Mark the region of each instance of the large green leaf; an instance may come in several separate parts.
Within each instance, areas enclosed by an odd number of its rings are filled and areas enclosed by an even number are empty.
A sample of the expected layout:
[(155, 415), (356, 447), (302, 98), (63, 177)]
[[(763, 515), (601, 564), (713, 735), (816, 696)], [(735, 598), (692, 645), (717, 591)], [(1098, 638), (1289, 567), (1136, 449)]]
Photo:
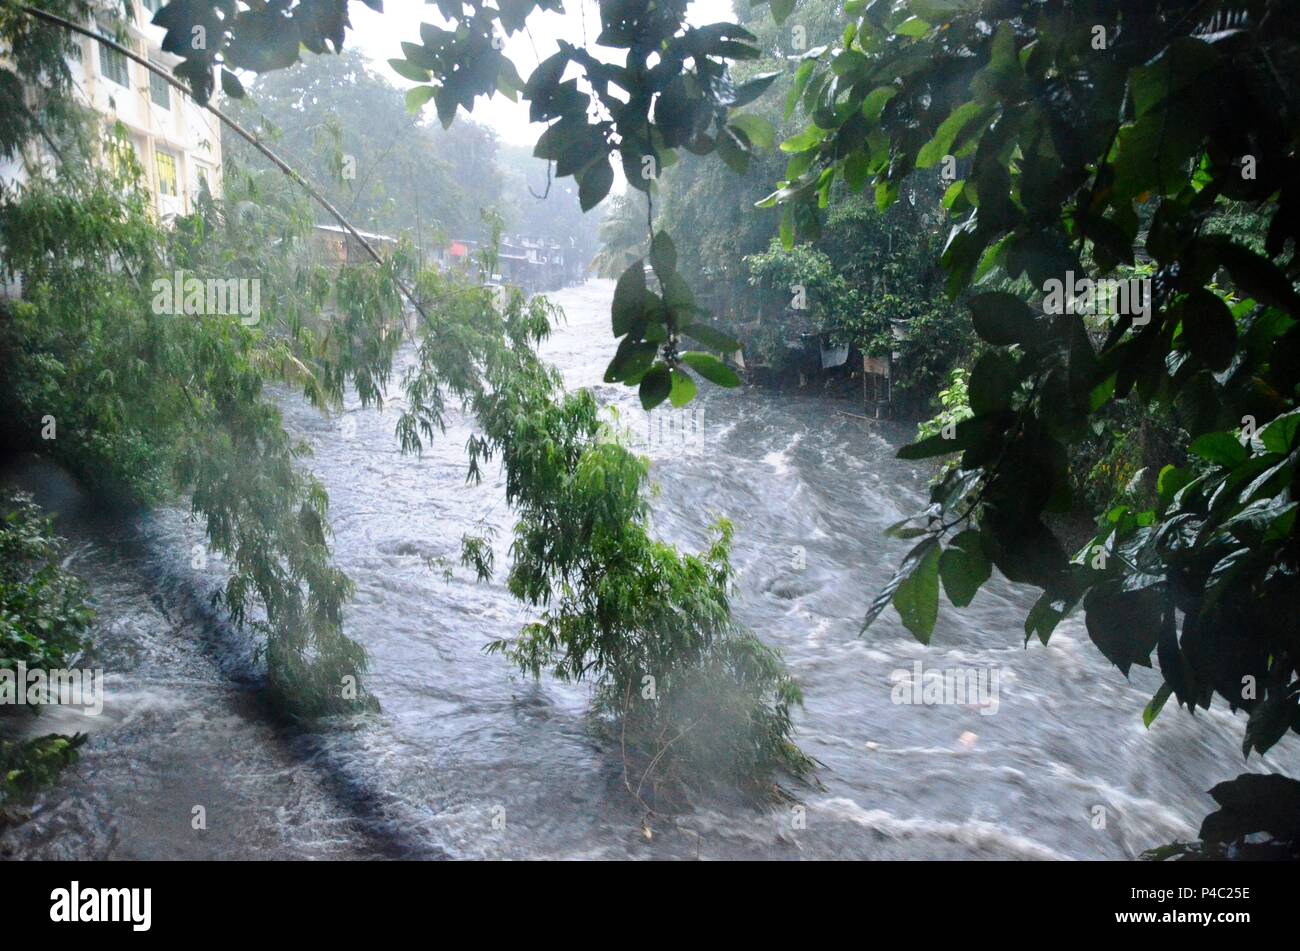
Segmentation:
[(619, 278), (616, 285), (612, 307), (612, 323), (614, 336), (619, 337), (629, 332), (644, 313), (647, 299), (644, 265), (643, 259), (639, 258), (627, 268)]
[(948, 154), (955, 139), (965, 126), (984, 113), (987, 107), (980, 103), (968, 102), (955, 109), (940, 125), (931, 140), (925, 144), (917, 154), (916, 167), (923, 169), (932, 167)]
[(1162, 618), (1160, 595), (1156, 589), (1149, 588), (1137, 591), (1123, 591), (1118, 581), (1109, 580), (1092, 588), (1085, 597), (1086, 627), (1090, 638), (1106, 657), (1127, 676), (1133, 665), (1151, 667), (1151, 655), (1157, 644)]
[(704, 378), (717, 385), (729, 388), (739, 386), (740, 382), (739, 378), (734, 371), (723, 363), (716, 357), (710, 354), (698, 352), (685, 352), (680, 355), (681, 361)]
[(585, 169), (580, 178), (579, 187), (580, 208), (585, 212), (599, 204), (609, 192), (614, 180), (614, 171), (608, 156), (598, 159)]
[(741, 349), (739, 342), (722, 332), (706, 324), (698, 323), (690, 323), (681, 327), (681, 333), (716, 351), (725, 355), (733, 354)]
[(430, 80), (431, 75), (429, 70), (419, 67), (405, 59), (393, 58), (388, 60), (389, 67), (396, 73), (404, 78), (415, 82), (426, 83)]
[(924, 644), (929, 643), (937, 617), (938, 603), (940, 550), (937, 544), (928, 548), (915, 564), (915, 568), (899, 585), (893, 595), (892, 602), (904, 624), (917, 640)]
[(750, 113), (734, 116), (729, 120), (730, 124), (743, 132), (753, 146), (758, 149), (769, 150), (774, 146), (775, 130), (770, 121), (756, 114)]
[(953, 605), (960, 608), (968, 605), (980, 587), (991, 576), (991, 565), (984, 553), (979, 531), (967, 530), (954, 537), (949, 548), (944, 550), (939, 560), (939, 571), (945, 592)]
[(696, 394), (697, 388), (694, 382), (687, 373), (674, 367), (671, 371), (671, 382), (670, 401), (672, 406), (680, 408), (690, 402)]
[(1038, 326), (1034, 315), (1028, 305), (1014, 295), (1004, 292), (989, 292), (974, 297), (968, 302), (973, 314), (974, 329), (979, 336), (990, 343), (1002, 346), (1030, 342), (1038, 336)]
[(674, 244), (670, 236), (665, 231), (659, 231), (654, 234), (650, 252), (650, 259), (656, 275), (662, 282), (676, 270), (677, 254)]
[(1183, 335), (1191, 352), (1213, 370), (1223, 370), (1230, 364), (1236, 351), (1237, 337), (1235, 319), (1224, 301), (1216, 295), (1203, 289), (1198, 289), (1190, 293), (1179, 309), (1182, 320)]
[(639, 394), (640, 402), (645, 410), (649, 411), (669, 397), (672, 390), (672, 377), (669, 369), (664, 363), (656, 363), (645, 374), (640, 381)]

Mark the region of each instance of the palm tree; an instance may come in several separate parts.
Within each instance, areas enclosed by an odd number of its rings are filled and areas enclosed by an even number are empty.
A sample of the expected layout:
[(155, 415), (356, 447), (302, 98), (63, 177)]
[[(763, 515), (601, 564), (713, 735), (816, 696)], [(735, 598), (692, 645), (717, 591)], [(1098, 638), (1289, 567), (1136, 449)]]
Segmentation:
[(601, 248), (591, 262), (590, 268), (600, 277), (616, 279), (636, 260), (644, 254), (648, 236), (646, 206), (639, 193), (630, 188), (611, 198), (608, 214), (599, 226), (598, 235), (601, 242)]

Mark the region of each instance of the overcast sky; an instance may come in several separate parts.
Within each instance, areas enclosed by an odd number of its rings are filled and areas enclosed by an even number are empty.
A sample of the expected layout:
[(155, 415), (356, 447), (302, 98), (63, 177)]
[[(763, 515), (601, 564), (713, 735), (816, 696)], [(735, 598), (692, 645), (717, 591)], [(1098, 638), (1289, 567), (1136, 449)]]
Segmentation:
[[(348, 37), (348, 44), (364, 53), (392, 84), (404, 88), (413, 84), (395, 74), (387, 64), (387, 59), (403, 57), (400, 44), (404, 41), (418, 43), (420, 22), (445, 25), (435, 6), (416, 0), (384, 0), (384, 14), (379, 14), (359, 3), (350, 4), (349, 13), (354, 27)], [(505, 52), (514, 62), (526, 80), (538, 62), (555, 52), (558, 37), (582, 46), (584, 40), (593, 41), (600, 31), (599, 11), (595, 0), (564, 0), (566, 14), (536, 13), (528, 19), (531, 42), (528, 33), (518, 33), (506, 39)], [(529, 129), (526, 106), (495, 95), (490, 101), (480, 98), (476, 103), (472, 118), (495, 129), (503, 143), (533, 145), (541, 129)], [(717, 22), (734, 22), (731, 0), (694, 0), (688, 10), (688, 19), (692, 24), (701, 25)]]

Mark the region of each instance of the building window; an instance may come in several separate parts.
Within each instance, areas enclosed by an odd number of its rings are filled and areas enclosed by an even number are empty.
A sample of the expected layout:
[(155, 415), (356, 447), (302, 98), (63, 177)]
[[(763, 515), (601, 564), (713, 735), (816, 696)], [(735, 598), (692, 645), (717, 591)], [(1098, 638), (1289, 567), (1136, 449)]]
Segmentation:
[(175, 157), (169, 153), (162, 151), (158, 151), (156, 157), (158, 180), (158, 191), (161, 196), (177, 196), (177, 174)]
[(118, 51), (112, 49), (101, 43), (99, 47), (100, 53), (100, 70), (105, 78), (123, 87), (129, 87), (129, 75), (126, 57)]
[(154, 104), (164, 109), (171, 109), (171, 104), (170, 94), (172, 90), (166, 80), (151, 71), (149, 74), (150, 94), (151, 99)]
[(136, 149), (130, 141), (120, 138), (114, 137), (109, 140), (107, 148), (107, 155), (110, 166), (115, 176), (122, 178), (134, 178), (138, 165)]

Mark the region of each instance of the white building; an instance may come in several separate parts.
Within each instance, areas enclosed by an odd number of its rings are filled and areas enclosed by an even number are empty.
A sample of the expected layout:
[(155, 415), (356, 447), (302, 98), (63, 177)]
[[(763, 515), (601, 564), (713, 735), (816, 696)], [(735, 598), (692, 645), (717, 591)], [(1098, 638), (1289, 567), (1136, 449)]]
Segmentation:
[[(74, 38), (78, 51), (69, 63), (77, 96), (103, 116), (109, 124), (120, 120), (144, 174), (145, 182), (161, 219), (191, 211), (203, 181), (215, 196), (221, 193), (221, 141), (219, 119), (138, 63), (96, 41), (80, 36)], [(149, 23), (163, 0), (127, 0), (135, 15), (128, 25), (127, 47), (169, 71), (180, 59), (161, 50), (164, 30)], [(46, 157), (31, 153), (23, 159), (0, 163), (0, 180), (20, 180), (26, 175), (23, 166)]]

